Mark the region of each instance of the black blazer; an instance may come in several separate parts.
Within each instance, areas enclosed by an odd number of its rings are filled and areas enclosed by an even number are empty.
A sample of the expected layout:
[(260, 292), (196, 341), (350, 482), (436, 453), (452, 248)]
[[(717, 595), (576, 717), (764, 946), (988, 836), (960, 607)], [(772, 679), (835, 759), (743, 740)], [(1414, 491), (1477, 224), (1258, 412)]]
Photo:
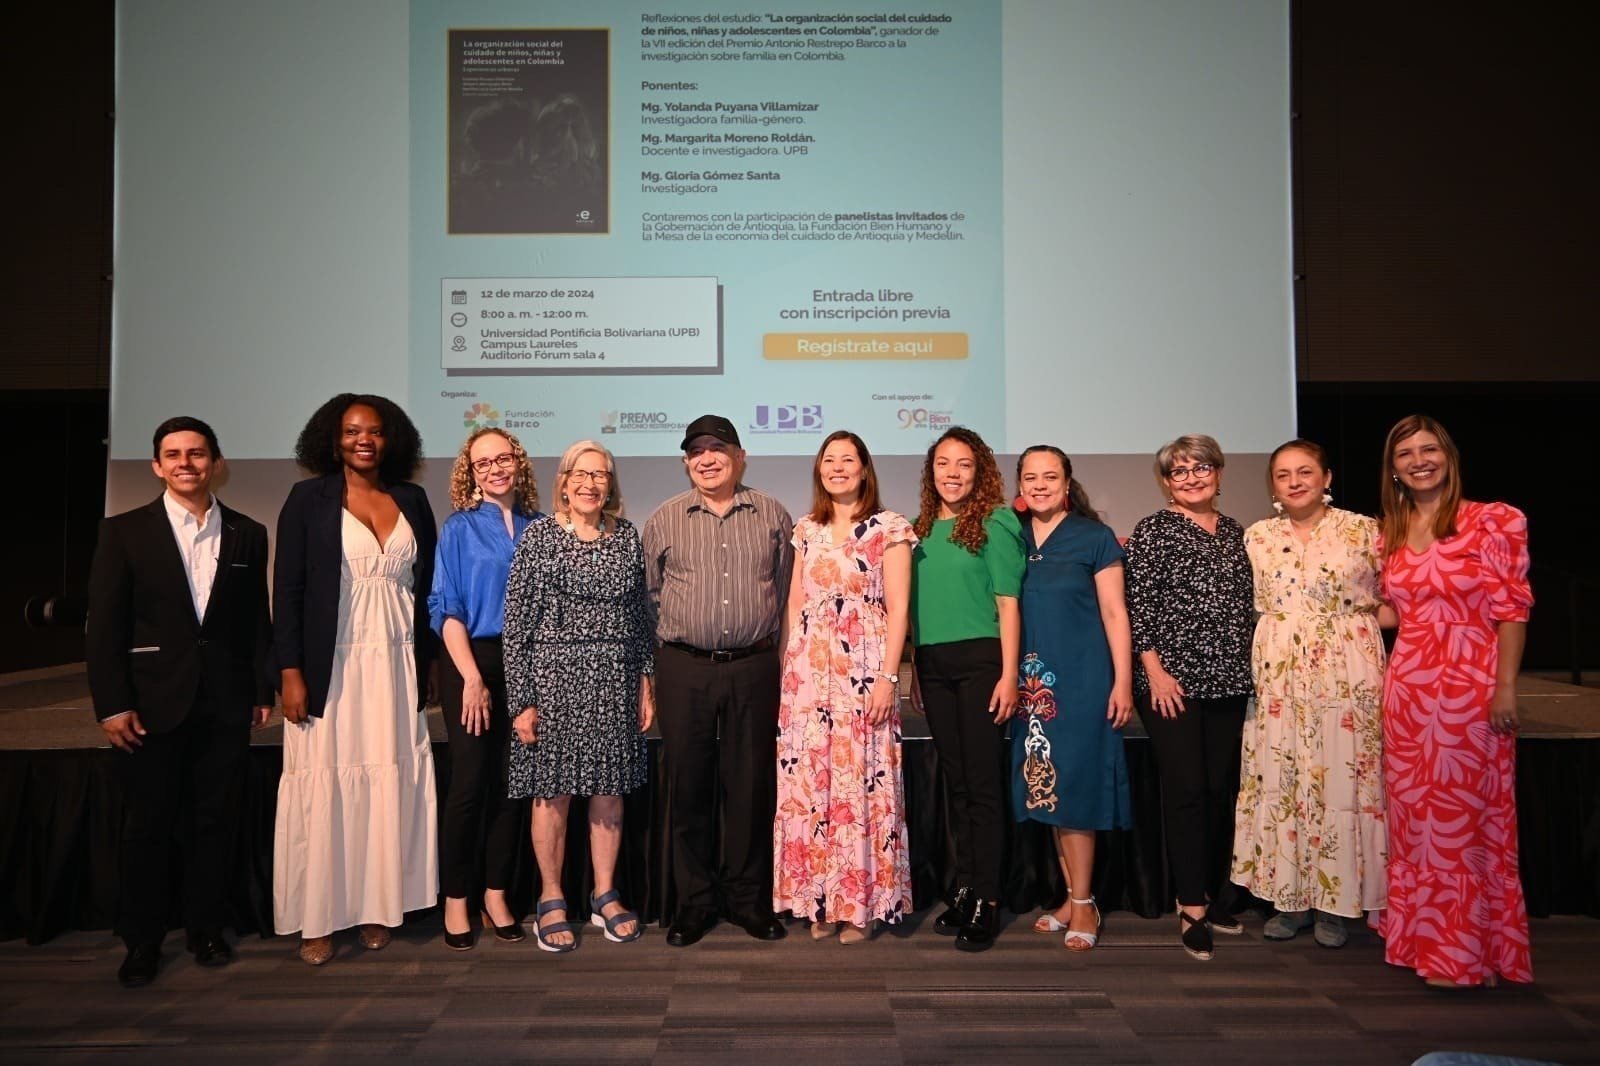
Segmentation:
[[(339, 596), (342, 565), (342, 528), (344, 476), (343, 471), (295, 483), (279, 515), (273, 585), (274, 650), (277, 669), (300, 668), (307, 687), (307, 713), (322, 717), (331, 682), (339, 609)], [(405, 482), (386, 486), (413, 531), (418, 551), (413, 570), (414, 636), (419, 702), (425, 699), (427, 671), (437, 652), (437, 639), (430, 627), (427, 603), (432, 582), (437, 534), (434, 516), (422, 487)]]
[(190, 714), (202, 690), (213, 711), (247, 720), (252, 707), (273, 704), (274, 680), (270, 672), (270, 627), (266, 586), (267, 536), (265, 526), (217, 502), (222, 527), (217, 569), (204, 620), (197, 619), (183, 560), (161, 496), (148, 505), (102, 520), (90, 575), (86, 651), (90, 690), (97, 720), (134, 709), (147, 730), (157, 733), (173, 729)]

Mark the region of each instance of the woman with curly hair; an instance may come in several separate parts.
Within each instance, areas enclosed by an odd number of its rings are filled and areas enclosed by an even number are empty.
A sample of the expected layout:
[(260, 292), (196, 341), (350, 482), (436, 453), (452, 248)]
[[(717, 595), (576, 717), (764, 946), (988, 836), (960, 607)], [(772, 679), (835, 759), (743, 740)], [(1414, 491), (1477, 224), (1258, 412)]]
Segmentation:
[(1004, 832), (1005, 746), (1002, 727), (1016, 709), (1021, 622), (1018, 601), (1026, 562), (1019, 521), (1006, 502), (1002, 478), (993, 453), (978, 434), (963, 427), (951, 427), (928, 449), (922, 473), (920, 511), (914, 527), (919, 541), (913, 552), (912, 616), (916, 672), (912, 688), (913, 703), (925, 713), (949, 792), (957, 874), (955, 897), (933, 926), (938, 933), (955, 936), (957, 949), (980, 952), (991, 946), (998, 929), (1000, 884)]
[(450, 473), (450, 496), (453, 512), (442, 526), (429, 605), (432, 628), (443, 640), (439, 695), (448, 736), (451, 769), (440, 834), (440, 864), (446, 946), (464, 951), (474, 946), (468, 897), (481, 881), (483, 890), (482, 921), (501, 941), (518, 942), (525, 937), (507, 905), (505, 890), (513, 873), (523, 805), (508, 798), (506, 762), (510, 731), (501, 648), (506, 582), (516, 544), (529, 523), (540, 517), (536, 479), (526, 450), (513, 434), (493, 426), (475, 429), (461, 446)]
[(400, 407), (381, 397), (346, 393), (333, 397), (313, 414), (296, 442), (296, 460), (315, 477), (294, 485), (279, 516), (274, 577), (274, 648), (281, 671), (281, 701), (285, 722), (283, 769), (278, 795), (274, 859), (274, 908), (277, 933), (301, 933), (300, 959), (322, 966), (333, 956), (332, 932), (360, 924), (360, 942), (369, 949), (383, 948), (407, 911), (433, 907), (437, 891), (434, 769), (418, 679), (426, 677), (436, 650), (423, 591), (431, 586), (437, 533), (425, 492), (410, 481), (421, 464), (421, 436)]
[(1169, 506), (1138, 521), (1124, 548), (1133, 647), (1135, 703), (1151, 743), (1161, 787), (1163, 818), (1169, 863), (1177, 894), (1181, 945), (1192, 957), (1208, 961), (1213, 955), (1213, 931), (1237, 936), (1243, 927), (1219, 896), (1228, 886), (1244, 718), (1252, 690), (1251, 645), (1255, 622), (1252, 572), (1241, 525), (1217, 509), (1225, 457), (1215, 439), (1207, 435), (1184, 435), (1160, 448), (1154, 467)]

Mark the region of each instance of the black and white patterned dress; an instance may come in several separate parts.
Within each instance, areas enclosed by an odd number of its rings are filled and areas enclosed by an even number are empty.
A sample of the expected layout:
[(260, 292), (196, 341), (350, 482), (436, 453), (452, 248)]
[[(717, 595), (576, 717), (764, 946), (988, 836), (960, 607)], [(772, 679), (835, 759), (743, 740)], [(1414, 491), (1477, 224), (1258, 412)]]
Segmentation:
[(1175, 510), (1165, 509), (1140, 520), (1126, 543), (1127, 604), (1130, 616), (1134, 657), (1134, 687), (1139, 696), (1149, 692), (1149, 682), (1139, 654), (1154, 648), (1164, 669), (1179, 681), (1188, 697), (1221, 698), (1252, 693), (1251, 652), (1255, 620), (1252, 569), (1244, 546), (1242, 526), (1232, 518), (1219, 514), (1214, 535)]
[(653, 643), (645, 585), (642, 544), (635, 526), (619, 518), (612, 534), (584, 543), (555, 518), (530, 524), (518, 543), (509, 572), (502, 640), (509, 713), (514, 717), (527, 707), (537, 707), (537, 742), (529, 747), (511, 735), (508, 769), (508, 795), (513, 798), (565, 795), (622, 795), (641, 787), (647, 780), (646, 740), (639, 728), (639, 687), (641, 675), (653, 673)]

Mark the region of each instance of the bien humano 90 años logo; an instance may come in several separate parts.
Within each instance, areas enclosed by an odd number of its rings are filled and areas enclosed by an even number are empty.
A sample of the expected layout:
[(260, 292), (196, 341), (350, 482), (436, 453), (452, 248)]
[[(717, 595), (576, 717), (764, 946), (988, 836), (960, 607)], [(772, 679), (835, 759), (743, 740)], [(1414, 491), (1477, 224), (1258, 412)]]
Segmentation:
[(501, 418), (500, 412), (491, 405), (485, 402), (478, 402), (464, 412), (463, 417), (465, 429), (473, 430), (498, 426)]

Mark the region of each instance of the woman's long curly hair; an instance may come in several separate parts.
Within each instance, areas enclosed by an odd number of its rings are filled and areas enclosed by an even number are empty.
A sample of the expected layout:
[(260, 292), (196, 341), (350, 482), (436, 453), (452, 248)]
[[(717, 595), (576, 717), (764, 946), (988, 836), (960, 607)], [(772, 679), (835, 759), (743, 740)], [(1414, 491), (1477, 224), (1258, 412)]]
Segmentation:
[(495, 435), (505, 440), (514, 458), (515, 509), (530, 517), (538, 513), (538, 487), (530, 459), (519, 439), (513, 434), (497, 427), (480, 427), (472, 432), (463, 443), (452, 465), (449, 484), (449, 495), (453, 509), (459, 511), (477, 508), (482, 500), (481, 493), (474, 495), (477, 485), (476, 478), (471, 466), (471, 449), (478, 440), (486, 436)]
[(1380, 522), (1385, 560), (1407, 543), (1410, 523), (1417, 508), (1414, 501), (1394, 472), (1394, 455), (1399, 444), (1419, 432), (1427, 432), (1436, 438), (1443, 452), (1446, 470), (1438, 507), (1433, 524), (1433, 532), (1436, 540), (1456, 535), (1456, 519), (1462, 498), (1459, 449), (1441, 423), (1426, 414), (1414, 414), (1402, 419), (1391, 428), (1385, 440), (1381, 489), (1381, 513)]
[(927, 449), (921, 477), (920, 510), (914, 526), (919, 538), (927, 538), (938, 513), (941, 501), (935, 488), (933, 468), (936, 450), (947, 440), (956, 440), (972, 452), (975, 464), (973, 487), (956, 519), (950, 540), (976, 556), (988, 540), (984, 522), (996, 509), (1004, 505), (1006, 498), (1003, 480), (993, 452), (976, 432), (961, 426), (951, 426)]
[(384, 431), (384, 445), (379, 467), (379, 479), (386, 484), (412, 481), (421, 467), (422, 439), (413, 422), (399, 406), (386, 398), (367, 394), (341, 393), (331, 398), (314, 412), (298, 436), (295, 446), (295, 459), (302, 468), (315, 475), (324, 476), (340, 472), (344, 466), (339, 444), (346, 412), (353, 406), (368, 406), (377, 412)]
[(1068, 480), (1067, 503), (1067, 512), (1103, 524), (1103, 517), (1093, 506), (1088, 495), (1081, 482), (1074, 477), (1070, 459), (1062, 449), (1053, 445), (1039, 444), (1027, 448), (1019, 456), (1017, 466), (1017, 495), (1022, 496), (1021, 478), (1024, 459), (1033, 454), (1048, 453), (1057, 458), (1063, 468), (1063, 476)]

